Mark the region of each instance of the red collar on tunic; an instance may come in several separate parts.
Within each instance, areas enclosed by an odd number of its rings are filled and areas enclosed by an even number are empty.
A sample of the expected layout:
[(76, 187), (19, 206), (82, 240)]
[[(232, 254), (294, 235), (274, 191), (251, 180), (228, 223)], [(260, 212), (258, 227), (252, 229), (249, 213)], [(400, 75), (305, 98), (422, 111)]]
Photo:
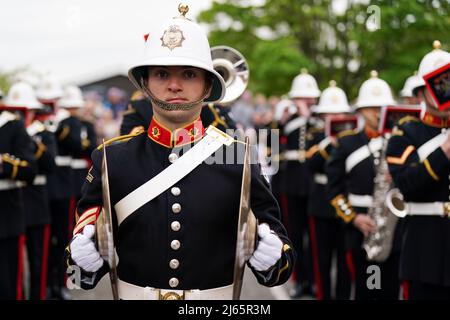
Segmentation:
[(380, 133), (376, 130), (374, 130), (370, 128), (367, 126), (365, 126), (364, 131), (367, 136), (370, 139), (368, 140), (375, 138), (376, 138), (380, 136)]
[(178, 147), (195, 142), (199, 140), (204, 136), (205, 130), (201, 121), (200, 117), (193, 122), (181, 128), (172, 131), (161, 124), (153, 117), (150, 124), (148, 131), (148, 137), (155, 142), (168, 148)]
[(445, 128), (449, 127), (449, 119), (447, 118), (443, 118), (435, 116), (427, 112), (424, 112), (421, 116), (421, 118), (422, 122), (430, 126), (441, 128)]

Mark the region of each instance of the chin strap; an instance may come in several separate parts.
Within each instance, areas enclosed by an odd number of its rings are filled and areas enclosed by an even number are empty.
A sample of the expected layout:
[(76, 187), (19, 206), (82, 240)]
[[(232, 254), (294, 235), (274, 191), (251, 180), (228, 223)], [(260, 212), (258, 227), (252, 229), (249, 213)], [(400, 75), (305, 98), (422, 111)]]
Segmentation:
[(195, 106), (201, 103), (203, 103), (204, 99), (207, 97), (207, 93), (208, 89), (205, 89), (205, 91), (203, 97), (193, 102), (176, 104), (172, 103), (168, 103), (155, 97), (150, 90), (147, 85), (143, 78), (141, 78), (141, 87), (144, 93), (151, 101), (164, 110), (170, 111), (177, 110), (189, 110), (193, 108)]

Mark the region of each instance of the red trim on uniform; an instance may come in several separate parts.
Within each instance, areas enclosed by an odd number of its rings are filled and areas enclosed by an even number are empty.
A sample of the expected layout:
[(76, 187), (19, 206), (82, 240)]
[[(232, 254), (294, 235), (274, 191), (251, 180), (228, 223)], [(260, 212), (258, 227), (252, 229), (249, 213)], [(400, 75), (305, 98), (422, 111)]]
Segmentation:
[(43, 237), (43, 246), (42, 257), (41, 266), (40, 287), (40, 300), (45, 300), (46, 294), (47, 281), (48, 261), (49, 250), (50, 234), (50, 225), (46, 225), (44, 226)]
[(94, 212), (91, 212), (93, 213), (89, 214), (82, 219), (77, 222), (77, 226), (83, 222), (87, 219), (95, 215), (96, 217), (98, 213), (98, 211)]
[(421, 114), (421, 118), (422, 122), (426, 124), (434, 127), (443, 128), (447, 128), (449, 125), (449, 119), (447, 118), (443, 118), (435, 116), (427, 112), (423, 112), (425, 113)]
[(371, 129), (370, 127), (366, 126), (364, 129), (366, 136), (370, 139), (376, 138), (380, 136), (380, 133), (376, 130)]
[(72, 238), (72, 234), (74, 229), (75, 218), (76, 204), (76, 200), (74, 196), (73, 195), (70, 199), (69, 210), (69, 214), (68, 233), (68, 240), (69, 242)]
[(92, 160), (91, 160), (90, 156), (84, 156), (83, 159), (87, 162), (88, 166), (89, 169), (93, 164)]
[[(75, 212), (76, 216), (76, 217), (78, 220), (76, 221), (76, 225), (80, 223), (81, 221), (79, 220), (83, 215), (84, 214), (88, 211), (89, 211), (95, 208), (97, 210), (94, 212), (98, 214), (99, 210), (100, 212), (101, 207), (99, 206), (94, 206), (92, 207), (91, 207), (85, 210), (80, 214), (77, 209)], [(84, 221), (84, 218), (83, 219)]]
[(355, 264), (354, 266), (353, 258), (351, 250), (347, 250), (345, 255), (347, 267), (349, 271), (352, 281), (353, 282), (355, 281), (356, 277)]
[(191, 123), (185, 126), (172, 131), (161, 124), (153, 117), (149, 126), (147, 134), (149, 138), (157, 143), (166, 147), (171, 148), (175, 146), (179, 146), (186, 145), (201, 139), (205, 132), (202, 122), (200, 117)]
[(16, 289), (16, 300), (23, 300), (23, 280), (24, 258), (24, 250), (25, 242), (26, 240), (25, 235), (20, 235), (18, 239), (18, 264), (17, 268)]
[(409, 281), (405, 280), (401, 282), (401, 284), (403, 296), (403, 300), (409, 300), (410, 297), (409, 292)]
[(324, 296), (321, 275), (319, 265), (318, 246), (316, 232), (315, 219), (313, 216), (309, 216), (309, 224), (311, 244), (311, 248), (313, 261), (313, 265), (314, 275), (316, 286), (316, 298), (319, 300), (323, 300)]

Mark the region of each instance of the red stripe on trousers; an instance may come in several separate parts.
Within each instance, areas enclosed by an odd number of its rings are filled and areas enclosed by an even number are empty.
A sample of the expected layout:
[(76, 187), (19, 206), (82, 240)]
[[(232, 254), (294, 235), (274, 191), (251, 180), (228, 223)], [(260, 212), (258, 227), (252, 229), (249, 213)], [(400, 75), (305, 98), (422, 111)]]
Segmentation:
[(40, 287), (40, 300), (45, 300), (46, 294), (48, 263), (49, 248), (50, 234), (50, 225), (45, 225), (44, 227), (43, 240), (43, 248), (41, 266)]
[(309, 224), (311, 244), (311, 247), (313, 262), (314, 275), (316, 284), (316, 298), (319, 300), (323, 300), (323, 291), (322, 282), (319, 265), (318, 246), (317, 242), (316, 233), (315, 220), (313, 216), (309, 216)]
[(18, 239), (18, 263), (17, 268), (16, 289), (16, 300), (23, 300), (23, 280), (24, 258), (24, 248), (26, 239), (25, 235), (20, 235)]
[(409, 294), (409, 281), (406, 280), (402, 282), (401, 285), (403, 293), (403, 300), (409, 300), (410, 295)]
[(75, 217), (76, 204), (76, 200), (74, 196), (73, 195), (70, 199), (69, 210), (69, 214), (68, 233), (68, 240), (69, 242), (72, 238), (72, 235), (74, 227)]
[(356, 277), (355, 264), (354, 266), (353, 258), (351, 250), (347, 250), (345, 255), (347, 267), (349, 271), (352, 281), (353, 282), (355, 281)]

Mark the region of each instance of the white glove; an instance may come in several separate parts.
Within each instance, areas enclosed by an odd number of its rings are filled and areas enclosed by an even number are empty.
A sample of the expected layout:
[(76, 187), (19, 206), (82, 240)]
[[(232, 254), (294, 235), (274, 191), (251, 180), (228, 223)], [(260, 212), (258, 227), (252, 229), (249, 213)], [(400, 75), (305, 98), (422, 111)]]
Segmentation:
[(103, 264), (103, 260), (98, 252), (92, 239), (94, 235), (95, 231), (95, 225), (86, 225), (84, 228), (82, 233), (77, 234), (70, 244), (71, 257), (76, 264), (84, 270), (88, 272), (96, 272), (101, 268)]
[(250, 259), (249, 262), (255, 270), (260, 271), (266, 271), (276, 263), (281, 257), (283, 244), (279, 237), (273, 232), (267, 224), (262, 224), (258, 226), (259, 242), (257, 248)]

